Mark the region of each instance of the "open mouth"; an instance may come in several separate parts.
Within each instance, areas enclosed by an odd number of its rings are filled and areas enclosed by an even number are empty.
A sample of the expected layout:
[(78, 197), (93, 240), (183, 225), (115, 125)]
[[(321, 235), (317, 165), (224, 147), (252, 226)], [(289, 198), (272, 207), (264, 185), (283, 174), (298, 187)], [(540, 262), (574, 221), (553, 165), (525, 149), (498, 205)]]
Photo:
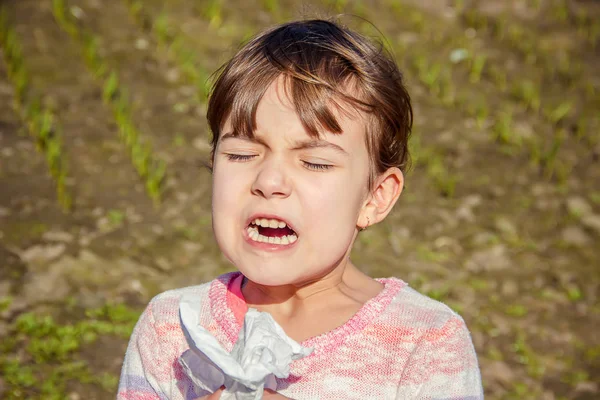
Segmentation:
[(257, 218), (251, 222), (247, 229), (248, 234), (251, 240), (258, 242), (284, 245), (293, 244), (298, 238), (297, 233), (284, 222), (276, 219)]

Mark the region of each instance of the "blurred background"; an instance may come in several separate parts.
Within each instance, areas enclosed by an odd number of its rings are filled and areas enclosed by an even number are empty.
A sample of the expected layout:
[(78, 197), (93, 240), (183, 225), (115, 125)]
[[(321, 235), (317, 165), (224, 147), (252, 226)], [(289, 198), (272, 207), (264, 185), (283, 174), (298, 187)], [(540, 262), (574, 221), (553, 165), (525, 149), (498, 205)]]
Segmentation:
[(361, 234), (353, 251), (354, 262), (373, 277), (394, 276), (461, 313), (472, 332), (488, 399), (596, 399), (600, 397), (600, 162), (600, 2), (589, 0), (322, 0), (3, 0), (0, 8), (0, 399), (113, 399), (127, 340), (142, 309), (155, 294), (168, 289), (202, 283), (232, 268), (217, 249), (211, 233), (210, 174), (202, 164), (208, 160), (210, 135), (205, 120), (209, 75), (232, 55), (240, 43), (267, 26), (297, 18), (345, 14), (341, 21), (371, 37), (383, 37), (405, 75), (415, 108), (415, 125), (411, 143), (414, 167), (406, 178), (407, 186), (389, 219)]

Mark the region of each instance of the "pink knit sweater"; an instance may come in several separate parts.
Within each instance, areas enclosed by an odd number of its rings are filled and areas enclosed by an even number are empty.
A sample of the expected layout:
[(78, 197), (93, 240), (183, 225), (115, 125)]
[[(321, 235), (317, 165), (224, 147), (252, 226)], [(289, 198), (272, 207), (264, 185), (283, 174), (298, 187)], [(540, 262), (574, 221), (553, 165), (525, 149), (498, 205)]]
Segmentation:
[[(366, 303), (349, 321), (334, 330), (300, 343), (306, 347), (315, 347), (312, 354), (291, 364), (291, 375), (286, 379), (279, 379), (277, 389), (279, 393), (294, 399), (483, 399), (480, 373), (476, 356), (469, 332), (462, 318), (445, 305), (420, 294), (398, 278), (378, 279), (385, 286), (381, 293)], [(198, 311), (200, 324), (213, 334), (227, 351), (231, 350), (238, 336), (247, 307), (241, 292), (242, 275), (237, 272), (223, 275), (209, 283), (162, 293), (152, 300), (140, 318), (131, 337), (122, 369), (117, 399), (193, 399), (207, 394), (196, 389), (180, 368), (178, 357), (189, 347), (183, 334), (178, 313), (179, 301), (182, 295), (195, 296), (201, 305)]]

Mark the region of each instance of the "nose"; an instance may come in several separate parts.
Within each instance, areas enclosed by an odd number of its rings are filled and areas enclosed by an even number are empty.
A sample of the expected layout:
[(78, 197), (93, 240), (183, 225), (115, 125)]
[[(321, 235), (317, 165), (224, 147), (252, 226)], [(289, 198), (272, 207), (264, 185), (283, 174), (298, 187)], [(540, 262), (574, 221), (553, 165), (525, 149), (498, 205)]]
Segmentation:
[(274, 197), (285, 198), (289, 196), (291, 192), (291, 187), (289, 178), (286, 174), (283, 164), (273, 159), (271, 160), (265, 160), (261, 166), (251, 188), (253, 194), (268, 199)]

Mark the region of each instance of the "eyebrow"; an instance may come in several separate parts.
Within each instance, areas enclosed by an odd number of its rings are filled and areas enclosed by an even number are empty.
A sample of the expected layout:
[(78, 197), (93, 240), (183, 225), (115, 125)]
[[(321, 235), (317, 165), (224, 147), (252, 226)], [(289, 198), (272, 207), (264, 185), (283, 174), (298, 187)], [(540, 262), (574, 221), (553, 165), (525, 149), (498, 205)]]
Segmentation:
[(329, 148), (334, 150), (340, 153), (345, 155), (349, 155), (342, 147), (336, 144), (323, 140), (306, 140), (302, 141), (297, 141), (295, 147), (292, 149), (297, 150), (315, 148)]
[(268, 147), (266, 142), (262, 140), (262, 139), (255, 136), (253, 137), (242, 136), (234, 132), (229, 132), (224, 134), (220, 137), (220, 141), (222, 141), (233, 138), (238, 139), (244, 140), (260, 144)]
[[(350, 155), (342, 147), (336, 144), (323, 140), (318, 140), (310, 139), (308, 140), (296, 141), (294, 146), (292, 150), (297, 150), (317, 148), (329, 148), (344, 155)], [(260, 138), (255, 136), (251, 138), (252, 137), (241, 136), (232, 132), (223, 134), (220, 139), (221, 141), (232, 138), (235, 138), (252, 142), (261, 144), (268, 147), (267, 143)]]

